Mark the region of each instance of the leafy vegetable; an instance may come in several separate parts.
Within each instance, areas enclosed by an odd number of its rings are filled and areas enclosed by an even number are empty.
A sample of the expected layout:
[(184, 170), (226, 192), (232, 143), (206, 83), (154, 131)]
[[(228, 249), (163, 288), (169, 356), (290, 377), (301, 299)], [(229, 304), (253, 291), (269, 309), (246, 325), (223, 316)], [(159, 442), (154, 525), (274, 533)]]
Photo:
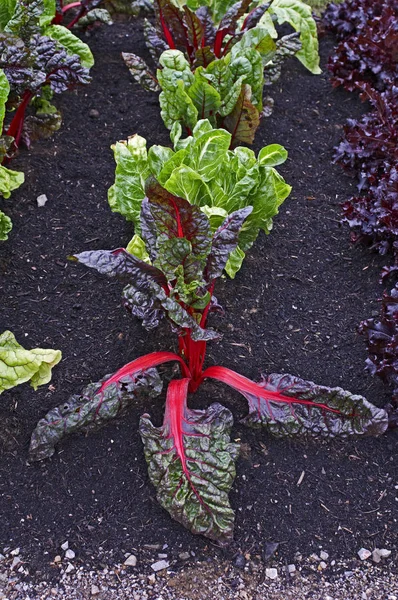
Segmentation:
[(27, 381), (30, 381), (31, 386), (36, 390), (38, 386), (43, 385), (51, 380), (51, 370), (62, 358), (61, 352), (57, 350), (36, 348), (32, 350), (25, 350), (16, 340), (14, 334), (10, 331), (5, 331), (0, 336), (0, 393)]
[(56, 13), (53, 20), (53, 24), (60, 24), (64, 21), (65, 15), (71, 11), (75, 13), (71, 21), (65, 26), (69, 30), (75, 27), (84, 28), (96, 22), (100, 22), (108, 24), (112, 24), (111, 15), (107, 9), (98, 7), (104, 0), (79, 0), (65, 5), (64, 0), (56, 0)]
[[(24, 173), (11, 170), (1, 165), (2, 162), (13, 140), (12, 136), (0, 135), (0, 194), (5, 198), (9, 198), (12, 191), (18, 188), (24, 181)], [(3, 131), (3, 124), (5, 113), (5, 108), (9, 93), (10, 87), (4, 72), (0, 68), (0, 131)], [(8, 234), (12, 228), (12, 224), (11, 219), (0, 210), (0, 241), (8, 240)]]
[[(265, 426), (275, 435), (325, 437), (356, 435), (380, 435), (388, 428), (389, 416), (385, 410), (374, 407), (363, 398), (336, 388), (331, 389), (288, 375), (272, 375), (257, 384), (227, 368), (214, 366), (203, 370), (207, 341), (221, 337), (207, 326), (208, 315), (219, 307), (213, 294), (216, 280), (222, 273), (232, 253), (236, 251), (245, 226), (256, 211), (256, 206), (246, 206), (227, 214), (215, 232), (211, 226), (211, 219), (198, 206), (170, 193), (153, 178), (148, 178), (140, 214), (140, 239), (137, 233), (129, 246), (139, 252), (140, 259), (124, 250), (83, 252), (74, 258), (105, 275), (119, 278), (125, 283), (124, 300), (131, 312), (142, 319), (147, 330), (156, 327), (162, 318), (168, 320), (178, 337), (178, 353), (157, 352), (138, 358), (98, 384), (90, 385), (81, 396), (51, 411), (38, 425), (32, 436), (30, 455), (35, 461), (52, 455), (55, 444), (65, 435), (79, 430), (88, 431), (117, 415), (135, 396), (138, 384), (152, 396), (160, 392), (159, 379), (154, 368), (163, 363), (177, 361), (183, 378), (172, 379), (168, 387), (163, 425), (155, 428), (147, 414), (141, 416), (140, 427), (150, 478), (157, 491), (158, 500), (171, 516), (193, 532), (201, 534), (224, 544), (232, 540), (234, 517), (228, 497), (234, 478), (239, 446), (229, 440), (233, 414), (218, 403), (212, 404), (205, 410), (190, 409), (187, 405), (188, 392), (195, 392), (206, 378), (216, 379), (239, 391), (248, 401), (249, 413), (244, 422), (252, 426)], [(181, 162), (174, 157), (189, 148), (189, 159), (210, 187), (219, 170), (218, 143), (211, 149), (212, 161), (201, 163), (200, 159), (213, 144), (214, 136), (229, 136), (226, 132), (215, 132), (202, 123), (207, 132), (199, 147), (186, 144), (172, 157), (168, 151), (159, 147), (147, 156), (142, 139), (136, 139), (130, 149), (139, 162), (152, 162), (160, 180), (169, 160)], [(232, 161), (247, 162), (253, 170), (259, 163), (268, 168), (285, 160), (285, 151), (276, 145), (263, 149), (257, 160), (249, 149), (240, 148), (233, 153), (225, 145), (222, 154), (229, 153)], [(129, 172), (136, 179), (139, 173), (134, 166)]]
[[(232, 142), (252, 142), (261, 115), (268, 116), (272, 109), (269, 101), (266, 112), (262, 112), (262, 86), (274, 83), (280, 75), (282, 63), (287, 57), (295, 54), (312, 73), (320, 74), (316, 26), (309, 7), (299, 0), (278, 0), (255, 7), (246, 15), (251, 1), (241, 0), (229, 6), (223, 3), (197, 7), (189, 3), (178, 6), (170, 0), (155, 0), (156, 22), (154, 26), (146, 21), (145, 32), (148, 47), (156, 64), (162, 67), (155, 76), (144, 60), (131, 53), (123, 53), (123, 57), (134, 79), (147, 90), (156, 91), (161, 88), (160, 100), (163, 120), (170, 130), (177, 120), (190, 132), (198, 120), (206, 118), (215, 126), (225, 128), (233, 133)], [(276, 41), (278, 35), (273, 21), (281, 24), (287, 22), (298, 32), (287, 35)]]
[[(8, 162), (23, 139), (29, 146), (33, 140), (42, 137), (47, 138), (60, 127), (61, 117), (56, 108), (50, 103), (53, 93), (61, 93), (79, 84), (89, 84), (89, 69), (94, 63), (93, 57), (87, 45), (80, 40), (67, 29), (59, 25), (50, 25), (55, 13), (55, 2), (51, 0), (16, 0), (13, 13), (8, 21), (1, 23), (0, 34), (0, 67), (4, 72), (10, 87), (9, 103), (16, 109), (11, 122), (6, 129), (6, 135), (15, 139), (2, 158), (3, 162)], [(29, 105), (36, 112), (24, 122)]]
[(198, 122), (189, 138), (181, 140), (181, 128), (176, 125), (173, 129), (174, 150), (160, 146), (154, 146), (147, 150), (144, 138), (136, 135), (123, 142), (119, 142), (113, 147), (117, 164), (115, 183), (110, 189), (108, 198), (112, 210), (134, 222), (138, 235), (141, 231), (142, 223), (140, 217), (141, 204), (145, 196), (145, 180), (151, 175), (170, 193), (188, 200), (192, 204), (199, 206), (209, 219), (211, 230), (215, 231), (227, 217), (236, 211), (252, 206), (253, 210), (246, 220), (239, 235), (239, 244), (226, 267), (228, 274), (233, 278), (239, 269), (245, 252), (251, 247), (260, 230), (269, 233), (272, 227), (272, 219), (278, 212), (278, 208), (290, 193), (291, 188), (274, 168), (286, 160), (288, 154), (282, 146), (275, 144), (264, 147), (256, 158), (254, 152), (238, 146), (234, 151), (229, 150), (232, 136), (223, 129), (213, 130), (208, 120)]

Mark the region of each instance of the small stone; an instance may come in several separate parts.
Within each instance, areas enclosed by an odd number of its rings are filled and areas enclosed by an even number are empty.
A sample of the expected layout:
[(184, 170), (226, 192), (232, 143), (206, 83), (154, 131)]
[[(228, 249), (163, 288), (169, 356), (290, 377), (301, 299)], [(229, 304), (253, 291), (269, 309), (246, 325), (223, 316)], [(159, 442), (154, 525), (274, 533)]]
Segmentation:
[(164, 553), (159, 553), (158, 556), (159, 559), (166, 559), (168, 558), (168, 554)]
[(353, 571), (346, 571), (345, 570), (344, 575), (347, 579), (352, 577), (354, 575)]
[(327, 564), (323, 561), (321, 561), (318, 566), (318, 570), (325, 570), (327, 568)]
[(20, 552), (20, 548), (19, 547), (15, 549), (10, 552), (11, 555), (14, 556), (18, 556)]
[(391, 551), (386, 549), (377, 549), (379, 554), (382, 558), (386, 558), (390, 556), (391, 555)]
[(321, 560), (325, 561), (328, 560), (329, 556), (328, 552), (322, 551), (321, 550), (320, 555)]
[(75, 552), (73, 550), (69, 549), (67, 549), (65, 553), (65, 558), (70, 559), (74, 559), (75, 557)]
[(0, 553), (0, 562), (3, 562), (5, 560), (5, 556), (4, 555)]
[(238, 554), (238, 555), (235, 560), (234, 563), (237, 568), (242, 569), (245, 567), (246, 563), (245, 557), (241, 554)]
[(99, 111), (96, 109), (91, 109), (89, 112), (89, 116), (92, 118), (98, 118), (99, 116)]
[(152, 574), (148, 576), (148, 581), (149, 585), (154, 585), (156, 581), (156, 575), (154, 574)]
[(97, 585), (93, 585), (95, 584), (91, 585), (91, 595), (94, 596), (98, 595), (100, 592), (100, 590)]
[(66, 575), (67, 574), (70, 573), (75, 570), (75, 567), (70, 563), (69, 563), (65, 570)]
[(68, 541), (66, 541), (61, 545), (61, 549), (64, 551), (65, 551), (69, 548), (69, 544)]
[(127, 566), (135, 567), (137, 563), (137, 559), (135, 555), (132, 554), (128, 556), (128, 558), (124, 561), (124, 565)]
[(358, 552), (359, 559), (363, 561), (368, 559), (372, 554), (372, 552), (367, 549), (363, 548), (361, 548)]
[(54, 561), (54, 563), (59, 563), (63, 560), (62, 559), (60, 555), (56, 555), (58, 556), (55, 556)]
[(47, 196), (44, 194), (42, 194), (37, 197), (37, 206), (40, 207), (44, 207), (48, 200)]
[(169, 566), (169, 562), (165, 560), (161, 560), (156, 562), (151, 565), (152, 570), (156, 572), (161, 571), (168, 568)]
[(321, 560), (319, 556), (315, 553), (311, 554), (309, 558), (310, 558), (311, 561), (315, 562), (319, 562)]
[(294, 564), (289, 564), (287, 568), (289, 573), (291, 576), (295, 574), (296, 570), (296, 568)]
[(183, 552), (178, 555), (181, 560), (188, 560), (190, 558), (190, 554), (187, 552)]
[(11, 567), (11, 570), (17, 569), (16, 568), (19, 564), (20, 566), (21, 560), (17, 555), (13, 560), (10, 569)]
[(265, 573), (267, 578), (274, 580), (275, 579), (278, 577), (278, 572), (276, 568), (267, 568)]

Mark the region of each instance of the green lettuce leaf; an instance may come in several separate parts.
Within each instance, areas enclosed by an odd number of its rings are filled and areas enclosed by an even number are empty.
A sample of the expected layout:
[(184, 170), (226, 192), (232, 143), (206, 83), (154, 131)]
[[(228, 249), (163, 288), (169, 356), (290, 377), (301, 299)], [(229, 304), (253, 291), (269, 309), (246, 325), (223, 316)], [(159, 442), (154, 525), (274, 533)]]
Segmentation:
[(0, 166), (0, 194), (5, 198), (10, 198), (11, 192), (21, 186), (24, 181), (24, 174), (21, 172), (11, 170), (1, 165)]
[(9, 331), (5, 331), (0, 336), (0, 393), (22, 383), (30, 380), (32, 387), (36, 390), (38, 386), (48, 383), (51, 379), (51, 373), (52, 369), (61, 359), (62, 355), (59, 350), (45, 349), (40, 349), (26, 350), (17, 342), (13, 333)]
[(8, 239), (8, 234), (12, 229), (12, 223), (11, 219), (0, 210), (0, 241), (4, 241)]

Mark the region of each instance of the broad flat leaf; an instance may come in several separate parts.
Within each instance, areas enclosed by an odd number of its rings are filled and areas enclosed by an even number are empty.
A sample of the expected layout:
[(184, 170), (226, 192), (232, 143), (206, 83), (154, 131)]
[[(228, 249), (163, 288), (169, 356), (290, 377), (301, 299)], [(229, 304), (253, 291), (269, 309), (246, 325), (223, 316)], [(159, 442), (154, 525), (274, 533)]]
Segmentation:
[(198, 67), (202, 67), (206, 68), (209, 64), (215, 60), (216, 58), (213, 52), (209, 46), (204, 46), (195, 51), (194, 63), (193, 64), (193, 69), (196, 69)]
[(267, 30), (261, 27), (256, 27), (256, 28), (248, 30), (241, 39), (233, 48), (233, 52), (239, 54), (244, 48), (257, 51), (261, 56), (263, 64), (264, 65), (274, 57), (277, 47), (277, 45)]
[(116, 277), (121, 280), (134, 285), (137, 289), (146, 290), (154, 283), (160, 286), (167, 286), (167, 281), (164, 275), (160, 270), (128, 253), (125, 249), (121, 248), (110, 251), (106, 250), (88, 251), (75, 255), (72, 258), (89, 267), (95, 269), (101, 274), (111, 277)]
[(247, 207), (232, 213), (227, 217), (222, 225), (218, 228), (213, 237), (211, 251), (208, 257), (205, 273), (205, 279), (209, 281), (220, 277), (226, 265), (231, 253), (237, 248), (239, 235), (241, 229), (244, 221), (252, 211), (252, 207)]
[(137, 232), (139, 231), (141, 204), (145, 196), (144, 185), (147, 178), (150, 174), (148, 163), (146, 144), (146, 140), (138, 135), (132, 135), (127, 141), (119, 142), (112, 146), (116, 163), (115, 182), (108, 190), (108, 201), (113, 212), (118, 212), (128, 220), (133, 221)]
[(296, 55), (302, 64), (314, 74), (320, 74), (321, 70), (319, 65), (318, 41), (316, 24), (312, 16), (311, 7), (299, 0), (274, 0), (269, 8), (269, 12), (277, 17), (278, 23), (282, 24), (287, 21), (296, 31), (300, 32), (300, 40), (302, 44), (302, 48)]
[(75, 55), (79, 56), (82, 66), (89, 69), (94, 65), (94, 58), (88, 45), (82, 41), (68, 29), (61, 25), (52, 25), (45, 29), (44, 34), (56, 41), (64, 48), (69, 55)]
[(12, 223), (11, 219), (0, 210), (0, 241), (4, 241), (8, 239), (8, 235), (12, 229)]
[(249, 414), (242, 422), (253, 427), (265, 427), (274, 435), (281, 437), (288, 437), (301, 435), (313, 437), (346, 437), (350, 435), (382, 435), (388, 427), (388, 415), (386, 411), (373, 405), (360, 395), (355, 395), (340, 388), (330, 388), (318, 385), (287, 374), (272, 374), (265, 378), (258, 384), (224, 367), (210, 367), (204, 373), (204, 377), (211, 377), (223, 382), (240, 392), (249, 402)]
[(235, 278), (236, 274), (240, 269), (242, 265), (243, 261), (245, 257), (245, 252), (238, 246), (230, 255), (227, 263), (225, 269), (226, 272), (231, 279)]
[(31, 386), (36, 390), (39, 385), (43, 385), (51, 380), (51, 370), (61, 359), (62, 355), (59, 350), (45, 349), (41, 349), (25, 350), (16, 340), (14, 334), (10, 331), (5, 331), (0, 336), (0, 394), (4, 391), (27, 381), (31, 381)]
[(83, 391), (81, 396), (73, 396), (61, 405), (50, 410), (43, 419), (39, 421), (31, 437), (29, 452), (29, 458), (33, 461), (43, 460), (52, 456), (55, 451), (55, 447), (66, 435), (77, 432), (84, 433), (97, 430), (109, 421), (118, 417), (141, 395), (155, 397), (162, 391), (162, 384), (156, 369), (149, 369), (132, 375), (128, 375), (100, 391), (101, 385), (109, 376), (96, 383), (89, 384)]
[(188, 94), (197, 110), (197, 119), (208, 119), (214, 126), (216, 123), (216, 115), (221, 104), (221, 100), (220, 95), (214, 87), (210, 85), (206, 79), (202, 75), (203, 67), (199, 67), (195, 70), (194, 81), (187, 91)]
[(133, 78), (144, 90), (156, 92), (160, 90), (160, 88), (154, 75), (144, 60), (132, 53), (122, 52), (122, 57)]
[(255, 134), (259, 124), (259, 112), (251, 102), (251, 90), (249, 85), (243, 85), (236, 104), (232, 112), (224, 118), (224, 126), (232, 135), (232, 146), (236, 146), (240, 141), (249, 144), (253, 143)]
[(234, 35), (236, 31), (237, 27), (237, 23), (240, 18), (245, 14), (248, 8), (251, 3), (251, 0), (240, 0), (233, 4), (224, 14), (221, 19), (217, 32), (216, 36), (221, 32), (227, 34)]
[(278, 144), (271, 144), (261, 149), (258, 155), (258, 162), (263, 166), (273, 167), (282, 164), (287, 160), (288, 154), (285, 148)]
[(158, 26), (161, 26), (168, 45), (171, 48), (181, 47), (185, 48), (188, 40), (186, 25), (184, 19), (184, 12), (179, 9), (171, 0), (155, 0), (154, 5)]
[(239, 452), (239, 446), (230, 442), (230, 431), (233, 421), (231, 412), (219, 404), (212, 404), (206, 411), (192, 410), (188, 408), (186, 402), (189, 379), (172, 380), (168, 387), (164, 422), (162, 427), (155, 427), (150, 420), (149, 415), (142, 415), (140, 422), (140, 433), (144, 446), (150, 480), (156, 488), (158, 501), (169, 513), (175, 519), (194, 533), (203, 535), (222, 543), (231, 541), (233, 533), (234, 515), (229, 503), (228, 495), (235, 477), (235, 465)]
[(20, 187), (24, 181), (25, 178), (23, 173), (21, 172), (11, 170), (1, 165), (0, 166), (0, 194), (5, 198), (9, 198), (12, 191)]

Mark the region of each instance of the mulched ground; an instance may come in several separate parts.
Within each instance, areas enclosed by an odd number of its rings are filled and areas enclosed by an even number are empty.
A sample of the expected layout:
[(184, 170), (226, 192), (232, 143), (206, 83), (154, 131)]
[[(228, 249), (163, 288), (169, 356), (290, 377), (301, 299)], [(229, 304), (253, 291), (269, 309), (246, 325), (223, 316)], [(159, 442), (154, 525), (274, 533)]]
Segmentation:
[[(119, 558), (134, 550), (139, 556), (145, 544), (169, 546), (169, 552), (193, 551), (198, 558), (221, 553), (233, 561), (239, 552), (261, 553), (268, 542), (280, 542), (279, 554), (291, 563), (297, 551), (307, 556), (322, 547), (332, 555), (352, 558), (361, 547), (397, 549), (396, 499), (398, 434), (394, 431), (382, 438), (305, 444), (271, 439), (266, 433), (243, 428), (238, 424), (246, 409), (239, 397), (220, 385), (206, 383), (190, 404), (199, 407), (218, 400), (233, 410), (236, 424), (232, 436), (244, 445), (231, 498), (236, 514), (235, 544), (222, 552), (203, 538), (192, 536), (162, 510), (149, 483), (138, 428), (139, 415), (148, 411), (160, 425), (162, 417), (162, 401), (139, 403), (126, 418), (89, 437), (75, 436), (65, 441), (51, 460), (32, 465), (27, 464), (28, 439), (39, 417), (83, 387), (146, 352), (174, 348), (174, 340), (166, 328), (148, 334), (120, 305), (121, 286), (66, 260), (73, 252), (126, 245), (132, 234), (131, 226), (108, 209), (106, 193), (113, 180), (114, 164), (110, 144), (138, 131), (151, 144), (168, 144), (168, 134), (160, 119), (157, 97), (143, 92), (130, 78), (119, 52), (132, 51), (144, 55), (141, 20), (99, 28), (88, 39), (96, 59), (91, 85), (59, 99), (65, 123), (51, 143), (37, 143), (32, 153), (22, 152), (11, 166), (25, 170), (26, 184), (3, 204), (15, 225), (9, 241), (0, 247), (1, 301), (0, 330), (11, 329), (23, 345), (60, 348), (64, 358), (54, 372), (53, 383), (34, 394), (26, 384), (2, 395), (0, 412), (1, 492), (0, 546), (19, 547), (36, 577), (51, 577), (55, 569), (49, 565), (66, 538), (77, 552), (77, 559), (98, 564), (98, 547), (114, 550)], [(294, 190), (283, 206), (270, 236), (260, 236), (235, 281), (222, 281), (215, 293), (227, 311), (223, 321), (214, 324), (224, 332), (223, 342), (210, 346), (208, 364), (223, 364), (257, 380), (261, 372), (289, 372), (324, 385), (345, 387), (382, 406), (389, 399), (383, 386), (364, 372), (365, 346), (355, 329), (361, 319), (378, 314), (380, 259), (367, 249), (350, 245), (348, 229), (339, 225), (341, 202), (355, 191), (355, 183), (330, 161), (345, 119), (360, 115), (364, 109), (354, 95), (332, 89), (326, 72), (315, 78), (295, 60), (291, 60), (271, 92), (276, 101), (273, 116), (261, 124), (254, 150), (272, 142), (286, 145), (290, 159), (280, 170)], [(331, 40), (322, 40), (323, 65), (332, 47)], [(39, 209), (35, 198), (46, 193), (48, 204)], [(97, 119), (89, 116), (93, 109), (99, 112)]]

